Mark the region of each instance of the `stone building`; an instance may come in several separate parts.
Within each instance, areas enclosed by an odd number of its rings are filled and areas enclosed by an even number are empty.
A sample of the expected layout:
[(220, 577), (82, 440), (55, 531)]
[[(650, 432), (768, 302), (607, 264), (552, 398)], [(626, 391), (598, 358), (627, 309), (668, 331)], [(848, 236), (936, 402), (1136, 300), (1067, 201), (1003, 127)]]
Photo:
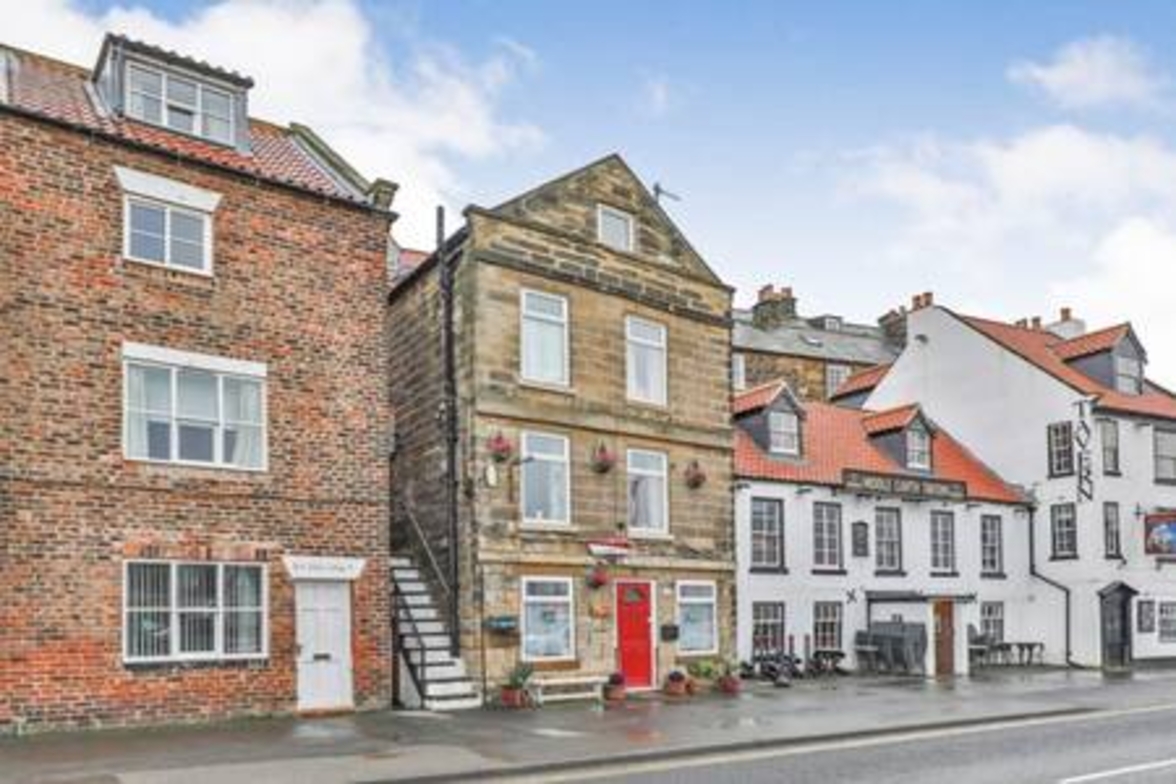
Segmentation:
[(766, 285), (758, 291), (757, 303), (749, 310), (734, 310), (732, 374), (736, 390), (784, 379), (801, 400), (828, 400), (850, 376), (866, 369), (891, 362), (903, 345), (905, 312), (893, 311), (880, 318), (877, 326), (853, 323), (837, 315), (801, 316), (798, 311), (798, 301), (791, 288)]
[(733, 652), (732, 431), (728, 415), (731, 291), (708, 267), (625, 163), (614, 154), (490, 209), (469, 207), (464, 226), (436, 254), (401, 278), (390, 299), (392, 390), (396, 432), (393, 490), (397, 503), (401, 635), (406, 653), (405, 700), (423, 690), (431, 706), (477, 703), (476, 692), (493, 688), (520, 662), (532, 663), (547, 688), (585, 689), (619, 669), (633, 688), (656, 687), (671, 668)]
[(388, 593), (388, 422), (385, 265), (392, 185), (365, 182), (304, 126), (281, 127), (248, 118), (249, 79), (148, 45), (109, 35), (93, 70), (0, 46), (0, 480), (0, 726), (9, 728), (196, 720), (250, 714), (385, 706), (390, 702), (391, 662)]

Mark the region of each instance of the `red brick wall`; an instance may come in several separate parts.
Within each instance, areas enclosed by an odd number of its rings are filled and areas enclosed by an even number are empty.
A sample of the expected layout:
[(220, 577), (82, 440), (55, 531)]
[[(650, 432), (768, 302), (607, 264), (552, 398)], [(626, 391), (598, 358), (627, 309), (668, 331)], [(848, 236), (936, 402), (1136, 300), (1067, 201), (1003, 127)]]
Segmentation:
[[(386, 571), (388, 394), (385, 320), (387, 216), (152, 155), (12, 115), (0, 114), (0, 441), (0, 728), (15, 720), (46, 726), (185, 720), (290, 711), (295, 699), (293, 588), (280, 557), (292, 553), (366, 557), (368, 566), (354, 586), (353, 646), (357, 705), (386, 706), (390, 696), (390, 652)], [(125, 340), (267, 363), (269, 466), (265, 474), (125, 462), (121, 448), (122, 369), (119, 350)], [(146, 552), (162, 557), (263, 560), (270, 565), (270, 658), (260, 663), (127, 667), (121, 663), (122, 559)], [(112, 167), (130, 166), (224, 194), (215, 216), (214, 277), (208, 279), (121, 260), (122, 198)]]

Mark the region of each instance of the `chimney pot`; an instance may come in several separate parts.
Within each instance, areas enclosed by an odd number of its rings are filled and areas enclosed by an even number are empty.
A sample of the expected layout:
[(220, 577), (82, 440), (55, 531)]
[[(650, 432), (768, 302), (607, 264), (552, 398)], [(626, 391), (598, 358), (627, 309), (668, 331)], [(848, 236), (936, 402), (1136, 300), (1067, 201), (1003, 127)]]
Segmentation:
[(1040, 330), (1042, 324), (1040, 316), (1033, 316), (1031, 322), (1032, 329), (1036, 330)]
[(933, 305), (933, 292), (929, 291), (923, 293), (923, 303), (924, 307), (929, 307)]
[(912, 296), (911, 305), (911, 310), (918, 310), (922, 308), (922, 296), (918, 294)]
[(758, 296), (758, 301), (763, 302), (772, 299), (774, 294), (774, 284), (766, 284), (759, 289)]
[(1062, 307), (1060, 310), (1060, 321), (1068, 321), (1072, 319), (1072, 309), (1069, 307)]

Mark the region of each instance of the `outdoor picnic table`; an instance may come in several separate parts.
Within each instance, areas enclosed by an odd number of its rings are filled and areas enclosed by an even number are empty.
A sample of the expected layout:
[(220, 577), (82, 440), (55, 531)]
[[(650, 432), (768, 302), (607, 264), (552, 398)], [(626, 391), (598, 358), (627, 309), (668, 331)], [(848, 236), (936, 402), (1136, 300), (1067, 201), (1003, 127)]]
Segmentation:
[(818, 674), (835, 674), (840, 663), (845, 657), (845, 652), (839, 649), (816, 648), (813, 652), (812, 658)]

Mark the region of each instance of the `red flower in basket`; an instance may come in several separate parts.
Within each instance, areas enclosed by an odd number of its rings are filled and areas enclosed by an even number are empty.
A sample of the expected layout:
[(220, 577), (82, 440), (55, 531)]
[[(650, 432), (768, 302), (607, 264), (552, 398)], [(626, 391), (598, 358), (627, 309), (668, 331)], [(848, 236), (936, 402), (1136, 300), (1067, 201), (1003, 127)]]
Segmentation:
[(492, 460), (498, 463), (503, 463), (510, 459), (514, 451), (514, 447), (510, 440), (500, 431), (489, 438), (486, 443), (486, 447)]
[(591, 466), (594, 471), (599, 474), (603, 474), (609, 472), (616, 465), (617, 455), (609, 449), (602, 440), (594, 450), (591, 457)]
[(603, 565), (596, 565), (589, 570), (586, 580), (588, 587), (592, 589), (598, 589), (604, 587), (608, 582), (608, 575), (607, 571)]
[(696, 489), (704, 485), (707, 480), (707, 475), (696, 459), (689, 464), (685, 470), (685, 479), (687, 486), (692, 489)]

